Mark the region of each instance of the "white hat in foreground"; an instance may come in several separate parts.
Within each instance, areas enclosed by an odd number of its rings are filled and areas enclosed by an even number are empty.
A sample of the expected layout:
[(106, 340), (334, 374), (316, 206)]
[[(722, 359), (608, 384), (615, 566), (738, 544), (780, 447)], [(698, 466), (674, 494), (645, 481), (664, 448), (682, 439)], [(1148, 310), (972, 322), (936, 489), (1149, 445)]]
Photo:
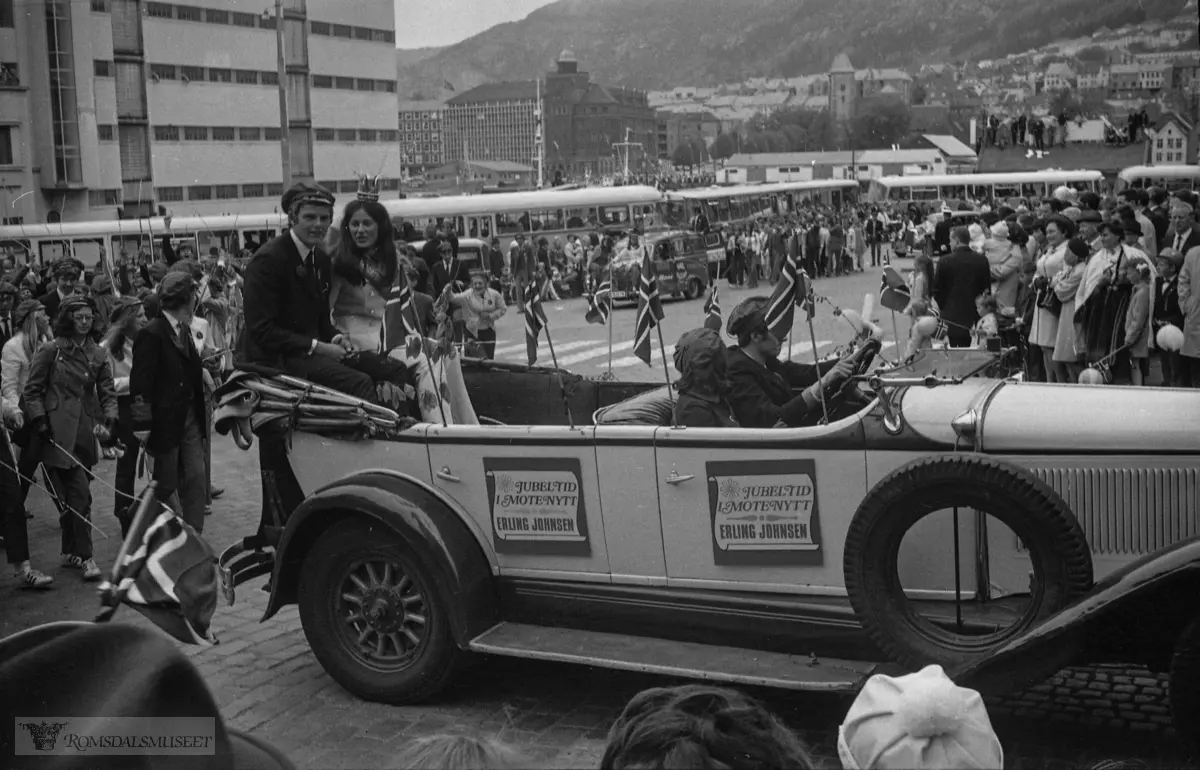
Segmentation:
[(845, 770), (888, 770), (892, 768), (918, 768), (922, 770), (975, 768), (1000, 770), (1003, 766), (1003, 752), (979, 692), (954, 685), (940, 666), (930, 665), (916, 673), (899, 677), (876, 675), (869, 679), (851, 707), (839, 731), (838, 746), (839, 756)]

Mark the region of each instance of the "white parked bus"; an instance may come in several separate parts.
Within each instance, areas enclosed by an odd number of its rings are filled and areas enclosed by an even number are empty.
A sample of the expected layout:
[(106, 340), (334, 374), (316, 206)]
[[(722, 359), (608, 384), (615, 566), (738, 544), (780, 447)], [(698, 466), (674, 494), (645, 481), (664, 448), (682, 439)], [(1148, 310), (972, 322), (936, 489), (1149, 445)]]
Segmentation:
[(708, 220), (710, 229), (745, 222), (757, 216), (788, 213), (807, 200), (819, 201), (827, 204), (842, 205), (846, 202), (856, 200), (859, 189), (858, 181), (843, 179), (830, 179), (792, 182), (783, 182), (689, 189), (668, 192), (660, 207), (660, 220), (665, 226), (689, 228), (700, 213)]
[(1169, 192), (1180, 190), (1200, 190), (1200, 166), (1192, 165), (1159, 165), (1157, 166), (1135, 166), (1124, 169), (1118, 174), (1118, 189), (1160, 187)]
[(160, 257), (165, 236), (177, 254), (201, 258), (209, 256), (214, 248), (225, 255), (238, 256), (243, 249), (256, 250), (258, 246), (282, 232), (285, 222), (283, 214), (271, 213), (204, 217), (151, 218), (2, 226), (0, 230), (0, 253), (21, 264), (29, 260), (36, 264), (45, 264), (65, 255), (73, 256), (91, 270), (103, 263), (111, 267), (104, 258), (155, 254)]
[(656, 207), (664, 196), (657, 189), (647, 186), (622, 186), (618, 187), (595, 187), (567, 190), (553, 189), (482, 195), (459, 195), (422, 199), (396, 199), (381, 201), (390, 215), (398, 235), (403, 236), (409, 225), (416, 234), (411, 240), (423, 240), (423, 230), (427, 225), (452, 222), (459, 237), (488, 239), (494, 235), (501, 238), (504, 245), (519, 233), (532, 238), (563, 236), (609, 227), (624, 229), (655, 226)]
[(1056, 188), (1064, 186), (1081, 191), (1096, 191), (1103, 178), (1101, 171), (1089, 170), (1066, 171), (1048, 170), (1035, 172), (947, 175), (901, 176), (888, 176), (870, 180), (867, 198), (869, 202), (924, 202), (943, 201), (949, 203), (984, 200), (1005, 200), (1015, 198), (1045, 197), (1053, 194)]

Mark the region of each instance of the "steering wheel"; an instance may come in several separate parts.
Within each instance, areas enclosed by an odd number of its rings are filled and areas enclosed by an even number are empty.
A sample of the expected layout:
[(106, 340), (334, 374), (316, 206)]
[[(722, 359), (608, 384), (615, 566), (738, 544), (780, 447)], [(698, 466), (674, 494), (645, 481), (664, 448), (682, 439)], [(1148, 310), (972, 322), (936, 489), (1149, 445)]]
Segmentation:
[(866, 404), (857, 387), (858, 379), (870, 372), (872, 363), (882, 349), (882, 344), (878, 339), (870, 338), (855, 351), (854, 355), (852, 372), (833, 393), (827, 396), (827, 405), (832, 414), (833, 409), (845, 402)]

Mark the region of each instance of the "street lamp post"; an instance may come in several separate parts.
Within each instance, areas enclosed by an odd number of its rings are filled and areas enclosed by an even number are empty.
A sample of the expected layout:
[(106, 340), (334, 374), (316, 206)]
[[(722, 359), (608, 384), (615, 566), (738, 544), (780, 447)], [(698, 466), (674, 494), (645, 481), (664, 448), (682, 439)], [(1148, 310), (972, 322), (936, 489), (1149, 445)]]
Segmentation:
[(277, 70), (280, 124), (281, 129), (280, 140), (283, 185), (285, 190), (292, 185), (291, 168), (290, 136), (287, 97), (287, 77), (284, 50), (283, 11), (283, 0), (275, 0), (275, 18), (277, 53)]

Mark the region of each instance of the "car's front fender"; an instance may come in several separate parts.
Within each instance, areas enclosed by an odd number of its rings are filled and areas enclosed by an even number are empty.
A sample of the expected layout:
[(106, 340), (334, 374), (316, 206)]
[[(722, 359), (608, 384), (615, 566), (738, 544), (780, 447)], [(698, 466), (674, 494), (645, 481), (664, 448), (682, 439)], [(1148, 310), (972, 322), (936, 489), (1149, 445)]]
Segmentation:
[(291, 515), (280, 540), (271, 581), (271, 596), (263, 620), (275, 614), (281, 607), (297, 602), (299, 575), (304, 559), (313, 547), (319, 547), (321, 533), (351, 517), (363, 517), (391, 529), (410, 546), (413, 555), (431, 578), (450, 618), (452, 632), (457, 643), (461, 646), (495, 623), (498, 606), (489, 559), (475, 535), (451, 506), (422, 484), (394, 471), (372, 470), (346, 477), (311, 494)]
[[(1001, 692), (1027, 683), (1021, 681), (1023, 662), (1045, 655), (1052, 648), (1061, 649), (1060, 645), (1069, 645), (1082, 652), (1094, 646), (1087, 638), (1108, 621), (1118, 620), (1125, 625), (1142, 622), (1172, 628), (1181, 628), (1183, 623), (1200, 612), (1200, 537), (1193, 537), (1148, 555), (1118, 570), (1096, 585), (1090, 593), (983, 659), (951, 673), (956, 682), (984, 691)], [(1138, 633), (1139, 629), (1124, 629), (1124, 633)], [(1174, 639), (1159, 640), (1171, 645)]]

